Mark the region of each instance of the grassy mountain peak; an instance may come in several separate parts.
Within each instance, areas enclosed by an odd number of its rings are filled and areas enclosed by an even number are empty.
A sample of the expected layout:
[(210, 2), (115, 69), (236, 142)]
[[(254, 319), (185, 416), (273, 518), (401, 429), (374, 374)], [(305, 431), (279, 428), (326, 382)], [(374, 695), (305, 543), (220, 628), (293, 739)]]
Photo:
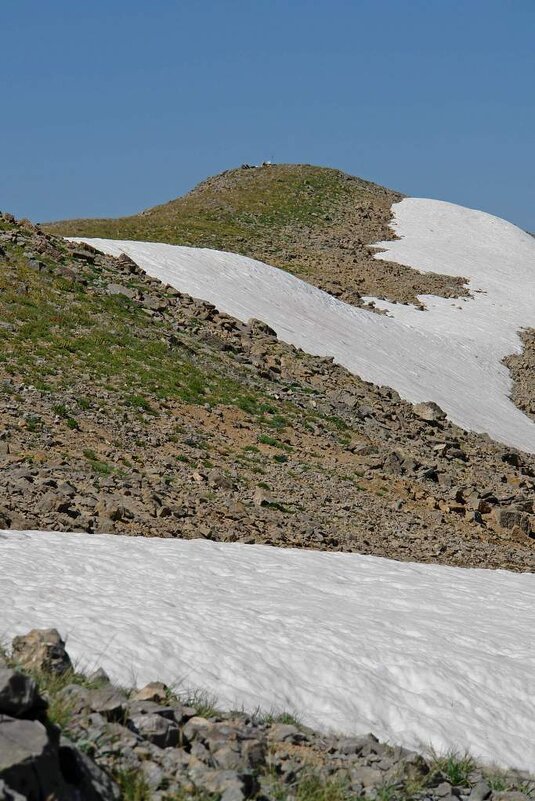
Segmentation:
[(114, 219), (93, 219), (64, 221), (44, 226), (52, 233), (63, 235), (164, 242), (197, 247), (206, 247), (240, 253), (282, 268), (348, 302), (360, 305), (361, 296), (372, 295), (402, 302), (416, 302), (416, 294), (438, 294), (446, 296), (465, 294), (462, 278), (424, 274), (407, 267), (375, 260), (369, 246), (375, 242), (391, 238), (392, 204), (402, 199), (402, 194), (335, 169), (301, 164), (265, 164), (258, 167), (243, 166), (206, 179), (186, 195), (131, 216)]

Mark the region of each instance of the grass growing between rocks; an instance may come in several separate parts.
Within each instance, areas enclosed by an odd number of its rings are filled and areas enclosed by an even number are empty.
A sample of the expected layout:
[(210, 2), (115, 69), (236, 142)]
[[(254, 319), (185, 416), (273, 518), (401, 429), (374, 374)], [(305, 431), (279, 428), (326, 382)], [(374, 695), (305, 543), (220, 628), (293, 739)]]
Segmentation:
[(451, 751), (441, 755), (431, 751), (433, 769), (442, 772), (454, 786), (465, 786), (470, 783), (470, 778), (476, 768), (476, 762), (469, 753), (459, 753)]
[(119, 787), (121, 801), (149, 801), (152, 797), (152, 791), (142, 771), (140, 770), (130, 769), (132, 770), (120, 770), (113, 774), (113, 778)]
[[(5, 373), (35, 386), (46, 387), (58, 395), (82, 375), (91, 383), (101, 384), (120, 395), (121, 403), (144, 414), (156, 414), (151, 400), (180, 399), (187, 403), (201, 403), (233, 405), (252, 414), (261, 414), (266, 401), (218, 369), (214, 359), (211, 368), (196, 357), (194, 344), (174, 338), (175, 346), (169, 346), (170, 327), (165, 322), (149, 320), (140, 307), (121, 296), (109, 296), (75, 281), (68, 281), (52, 269), (45, 274), (31, 270), (21, 252), (12, 248), (12, 268), (0, 272), (0, 316), (4, 324), (0, 331), (0, 363)], [(61, 402), (53, 404), (53, 410), (71, 428), (77, 428), (76, 416)]]

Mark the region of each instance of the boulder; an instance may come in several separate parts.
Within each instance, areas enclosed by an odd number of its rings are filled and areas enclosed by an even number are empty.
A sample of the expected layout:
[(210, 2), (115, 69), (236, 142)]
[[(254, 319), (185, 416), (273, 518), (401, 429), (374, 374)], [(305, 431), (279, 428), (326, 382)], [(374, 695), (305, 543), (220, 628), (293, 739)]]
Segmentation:
[(40, 715), (46, 708), (46, 702), (39, 694), (34, 680), (18, 671), (5, 667), (0, 667), (0, 713), (18, 718), (25, 717), (34, 718)]
[(119, 801), (120, 795), (119, 789), (107, 774), (86, 755), (65, 738), (61, 738), (59, 752), (59, 761), (63, 777), (69, 785), (69, 789), (75, 788), (75, 792), (70, 796), (74, 799), (83, 799), (83, 801)]
[(151, 682), (133, 693), (130, 700), (137, 701), (151, 701), (157, 703), (161, 703), (166, 700), (168, 693), (168, 687), (161, 682)]
[(106, 686), (98, 689), (92, 690), (88, 693), (87, 700), (88, 705), (92, 712), (95, 712), (100, 714), (109, 721), (119, 721), (124, 719), (128, 700), (125, 694), (111, 686)]
[(434, 401), (428, 401), (413, 405), (413, 411), (416, 416), (422, 420), (432, 423), (436, 423), (446, 418), (446, 413)]
[(166, 748), (172, 746), (176, 746), (180, 740), (180, 731), (178, 725), (173, 721), (156, 714), (147, 714), (133, 717), (129, 720), (136, 730), (144, 739), (161, 748)]
[(501, 527), (508, 529), (512, 529), (517, 526), (524, 533), (529, 534), (531, 530), (530, 518), (528, 514), (519, 510), (508, 508), (500, 508), (496, 510), (496, 520)]
[(15, 637), (12, 642), (12, 658), (22, 667), (33, 672), (49, 672), (62, 674), (72, 669), (72, 664), (69, 656), (66, 651), (64, 642), (56, 629), (42, 629), (44, 630), (33, 629), (28, 634)]
[(60, 772), (57, 751), (50, 739), (44, 725), (37, 721), (19, 720), (0, 714), (0, 779), (4, 781), (9, 788), (21, 794), (29, 801), (39, 801), (51, 796), (59, 801), (67, 798), (66, 787)]

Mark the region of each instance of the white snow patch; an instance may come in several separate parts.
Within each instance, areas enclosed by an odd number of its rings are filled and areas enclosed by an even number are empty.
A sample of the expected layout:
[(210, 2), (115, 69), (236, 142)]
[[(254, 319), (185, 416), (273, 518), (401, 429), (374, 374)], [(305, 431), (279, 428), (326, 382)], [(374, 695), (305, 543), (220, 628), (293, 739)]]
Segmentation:
[(366, 380), (392, 387), (411, 402), (434, 400), (446, 411), (450, 419), (464, 428), (487, 433), (497, 440), (535, 453), (535, 424), (510, 402), (511, 378), (501, 358), (522, 348), (517, 330), (535, 325), (535, 239), (514, 226), (491, 215), (439, 201), (410, 198), (394, 205), (395, 229), (402, 240), (380, 243), (386, 252), (378, 256), (427, 271), (466, 276), (474, 298), (463, 300), (423, 297), (430, 310), (422, 313), (410, 307), (381, 303), (394, 315), (390, 318), (350, 306), (287, 273), (246, 257), (217, 251), (160, 244), (98, 239), (80, 239), (111, 255), (128, 254), (148, 273), (181, 291), (213, 303), (218, 309), (245, 321), (254, 316), (272, 326), (280, 338), (312, 354), (334, 357), (336, 361)]
[(528, 770), (535, 764), (535, 575), (404, 563), (354, 554), (324, 553), (235, 544), (99, 535), (32, 532), (0, 532), (0, 596), (3, 600), (0, 634), (6, 640), (33, 627), (55, 626), (68, 640), (68, 649), (83, 668), (101, 664), (114, 680), (127, 685), (158, 679), (214, 692), (224, 708), (261, 708), (295, 711), (307, 725), (349, 733), (373, 732), (379, 737), (414, 749), (429, 744), (439, 750), (467, 748), (486, 761)]

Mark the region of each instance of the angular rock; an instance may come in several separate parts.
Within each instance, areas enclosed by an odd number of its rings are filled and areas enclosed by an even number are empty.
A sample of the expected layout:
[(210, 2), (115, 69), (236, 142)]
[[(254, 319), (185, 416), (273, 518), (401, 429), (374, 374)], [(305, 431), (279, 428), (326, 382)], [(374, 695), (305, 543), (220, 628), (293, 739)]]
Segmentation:
[(39, 721), (19, 720), (0, 714), (0, 778), (13, 790), (21, 794), (30, 801), (40, 801), (49, 797), (60, 799), (65, 797), (66, 787), (60, 772), (57, 750), (50, 740), (46, 728)]
[(60, 740), (59, 759), (62, 774), (67, 783), (76, 788), (76, 797), (88, 801), (119, 801), (120, 795), (119, 789), (109, 776), (85, 754), (64, 737)]
[(116, 283), (112, 283), (108, 285), (106, 290), (108, 295), (120, 295), (128, 298), (133, 300), (139, 295), (138, 291), (132, 288), (121, 285)]
[(62, 674), (72, 669), (72, 664), (69, 656), (66, 651), (64, 642), (56, 629), (33, 629), (28, 634), (15, 637), (12, 642), (12, 657), (23, 668), (36, 672), (49, 672)]
[(493, 793), (492, 797), (492, 801), (530, 801), (529, 796), (521, 792), (515, 791), (505, 791)]
[(524, 533), (529, 534), (531, 527), (529, 515), (524, 512), (518, 510), (507, 508), (500, 508), (495, 511), (497, 521), (500, 526), (507, 529), (512, 529), (516, 527), (520, 528)]
[(39, 695), (35, 681), (21, 672), (7, 668), (0, 667), (0, 714), (5, 714), (16, 718), (27, 717), (38, 717), (46, 708), (46, 701)]
[(369, 749), (369, 745), (374, 745), (378, 743), (377, 738), (372, 734), (348, 738), (343, 738), (338, 741), (336, 750), (341, 754), (346, 755), (360, 755), (364, 749)]
[(88, 704), (91, 710), (100, 714), (108, 720), (113, 721), (119, 721), (124, 719), (128, 700), (125, 694), (118, 690), (112, 687), (105, 687), (92, 690), (88, 693)]
[(270, 727), (268, 735), (269, 739), (273, 742), (282, 742), (296, 744), (307, 740), (307, 736), (295, 726), (290, 724), (276, 723)]
[(169, 691), (168, 687), (161, 682), (151, 682), (133, 693), (131, 696), (131, 700), (136, 701), (151, 701), (157, 703), (161, 703), (165, 701), (168, 695)]
[(203, 772), (196, 772), (194, 780), (196, 786), (208, 793), (220, 795), (222, 801), (241, 801), (246, 798), (250, 798), (257, 790), (258, 785), (255, 779), (251, 774), (241, 773), (231, 770), (207, 770)]
[(213, 727), (213, 723), (207, 719), (199, 716), (194, 716), (188, 720), (188, 721), (183, 728), (183, 732), (189, 741), (196, 739), (203, 741)]
[(241, 746), (241, 749), (246, 766), (254, 770), (255, 770), (265, 765), (267, 756), (267, 744), (263, 741), (254, 739), (244, 741)]
[(151, 743), (161, 748), (165, 748), (178, 745), (181, 739), (180, 730), (177, 724), (173, 721), (156, 714), (149, 714), (145, 715), (140, 715), (129, 719), (131, 723), (140, 735)]
[(413, 405), (413, 411), (416, 416), (427, 422), (436, 423), (446, 418), (446, 413), (434, 401), (428, 401)]
[(212, 758), (216, 767), (223, 770), (242, 770), (247, 767), (238, 743), (234, 742), (232, 743), (226, 744), (212, 752)]
[(472, 789), (469, 798), (470, 801), (484, 801), (490, 796), (492, 792), (492, 788), (488, 785), (486, 781), (480, 780)]

